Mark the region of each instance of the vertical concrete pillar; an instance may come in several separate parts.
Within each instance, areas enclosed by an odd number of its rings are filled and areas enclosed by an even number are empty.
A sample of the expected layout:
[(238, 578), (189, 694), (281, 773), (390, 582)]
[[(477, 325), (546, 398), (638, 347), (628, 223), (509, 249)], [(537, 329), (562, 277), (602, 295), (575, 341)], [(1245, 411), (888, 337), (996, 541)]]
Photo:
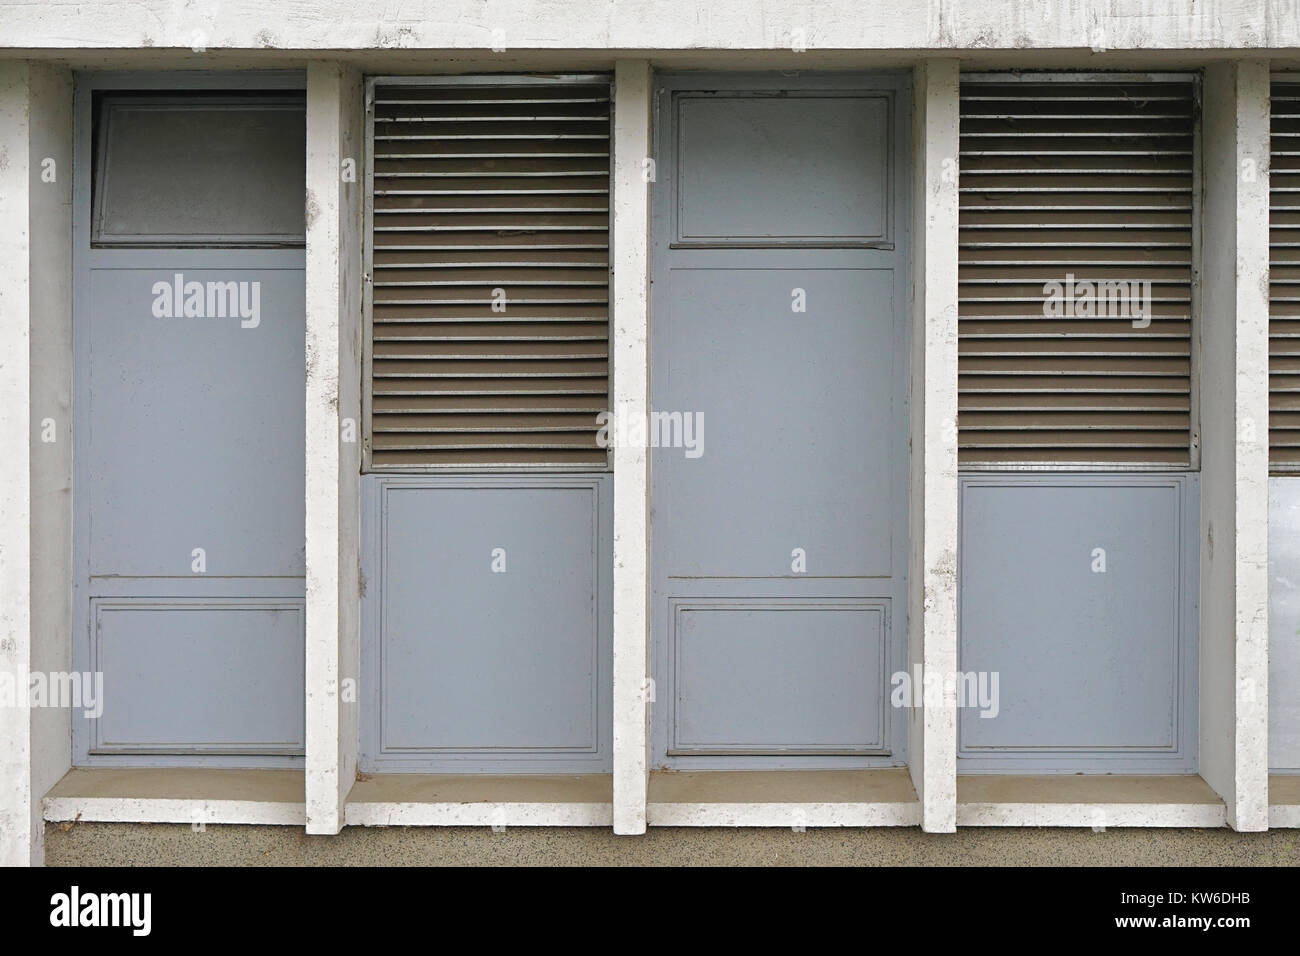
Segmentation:
[[(910, 468), (909, 664), (937, 678), (954, 673), (957, 666), (957, 629), (956, 610), (958, 518), (957, 440), (959, 64), (954, 58), (923, 61), (915, 69), (913, 140), (913, 310), (910, 400), (911, 431)], [(922, 806), (922, 828), (929, 832), (950, 832), (956, 829), (956, 699), (939, 706), (922, 705), (920, 693), (909, 716), (909, 769)]]
[(306, 787), (307, 833), (335, 834), (343, 827), (345, 799), (355, 779), (359, 742), (360, 597), (361, 329), (361, 237), (363, 117), (362, 83), (358, 71), (332, 62), (309, 64), (307, 77), (306, 244)]
[(41, 864), (44, 856), (41, 798), (71, 766), (71, 711), (62, 708), (28, 709), (28, 676), (33, 672), (71, 671), (71, 310), (72, 81), (69, 71), (42, 64), (14, 61), (0, 64), (0, 259), (6, 265), (0, 276), (0, 445), (6, 451), (0, 458), (0, 682), (0, 845), (0, 865)]
[[(613, 622), (613, 673), (614, 833), (635, 834), (645, 833), (649, 758), (650, 683), (649, 654), (649, 509), (648, 457), (646, 449), (619, 446), (614, 449)], [(612, 298), (614, 412), (625, 420), (645, 420), (648, 410), (648, 257), (651, 174), (650, 159), (652, 76), (648, 60), (617, 61), (615, 73), (613, 154), (613, 280)]]
[(7, 266), (0, 275), (0, 403), (0, 444), (7, 452), (0, 456), (0, 664), (4, 665), (0, 676), (12, 689), (13, 698), (0, 707), (0, 865), (26, 865), (39, 850), (40, 840), (32, 781), (31, 713), (26, 704), (27, 675), (32, 657), (31, 597), (30, 368), (29, 337), (31, 301), (29, 211), (33, 185), (30, 166), (30, 74), (26, 62), (0, 63), (0, 152), (8, 161), (0, 166), (0, 258)]
[(1265, 60), (1214, 63), (1204, 74), (1202, 126), (1204, 200), (1202, 218), (1201, 308), (1199, 314), (1199, 353), (1201, 433), (1200, 672), (1199, 763), (1202, 776), (1226, 800), (1229, 824), (1241, 831), (1267, 828), (1268, 391), (1269, 68)]

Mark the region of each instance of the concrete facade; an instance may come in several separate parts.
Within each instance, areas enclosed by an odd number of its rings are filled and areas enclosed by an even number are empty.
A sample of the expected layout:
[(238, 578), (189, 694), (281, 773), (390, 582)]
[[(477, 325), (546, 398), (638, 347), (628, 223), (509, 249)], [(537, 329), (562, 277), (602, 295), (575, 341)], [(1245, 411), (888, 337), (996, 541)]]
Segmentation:
[[(959, 498), (957, 476), (957, 251), (959, 119), (958, 107), (959, 63), (954, 59), (930, 60), (916, 67), (913, 139), (914, 160), (913, 299), (911, 410), (911, 540), (909, 658), (926, 673), (951, 674), (957, 671), (957, 514)], [(925, 705), (911, 710), (911, 771), (922, 806), (923, 827), (930, 832), (948, 832), (956, 827), (956, 699), (937, 707)]]
[[(1010, 0), (881, 4), (784, 0), (554, 5), (456, 2), (405, 7), (305, 0), (274, 9), (254, 3), (4, 3), (0, 39), (0, 393), (5, 454), (0, 460), (0, 659), (10, 674), (71, 667), (71, 360), (70, 221), (74, 69), (302, 70), (307, 92), (307, 539), (307, 734), (305, 771), (72, 772), (67, 711), (0, 707), (0, 863), (41, 863), (48, 822), (280, 824), (324, 836), (379, 825), (609, 828), (623, 836), (659, 827), (918, 826), (931, 833), (990, 826), (1230, 827), (1244, 832), (1300, 824), (1293, 787), (1270, 799), (1267, 763), (1268, 76), (1300, 64), (1300, 2), (1136, 0), (1028, 5)], [(747, 780), (743, 774), (650, 774), (649, 745), (654, 693), (649, 664), (649, 483), (646, 451), (620, 447), (614, 452), (614, 768), (612, 779), (358, 779), (359, 570), (363, 273), (361, 262), (365, 74), (602, 70), (614, 73), (612, 357), (614, 401), (620, 414), (643, 418), (648, 406), (649, 240), (654, 116), (653, 71), (658, 67), (728, 69), (908, 69), (914, 78), (909, 663), (943, 674), (957, 669), (957, 270), (959, 73), (964, 70), (1027, 67), (1204, 70), (1201, 309), (1218, 321), (1201, 325), (1202, 594), (1200, 776), (1045, 783), (1038, 778), (957, 779), (955, 702), (909, 711), (909, 768), (838, 780), (816, 775)], [(55, 837), (58, 861), (102, 859), (106, 851), (79, 826)], [(41, 441), (45, 420), (54, 420), (58, 441)], [(58, 175), (41, 180), (50, 158)]]
[(1200, 355), (1202, 498), (1201, 595), (1201, 774), (1227, 802), (1230, 822), (1238, 829), (1263, 829), (1267, 824), (1267, 489), (1268, 455), (1267, 429), (1268, 405), (1268, 191), (1267, 176), (1249, 176), (1243, 171), (1268, 166), (1269, 72), (1265, 62), (1216, 63), (1205, 72), (1203, 131), (1205, 202), (1202, 230), (1202, 314), (1219, 320), (1202, 322)]
[[(653, 696), (650, 680), (649, 599), (649, 463), (646, 449), (627, 445), (614, 450), (614, 751), (615, 833), (633, 835), (646, 829), (646, 793), (649, 780), (650, 716)], [(626, 270), (614, 269), (612, 303), (614, 400), (617, 413), (629, 420), (644, 421), (649, 410), (648, 299), (651, 157), (652, 74), (648, 60), (623, 60), (616, 64), (614, 114), (613, 236), (610, 243), (617, 263), (628, 263)]]
[[(335, 833), (343, 824), (345, 798), (355, 776), (359, 741), (356, 686), (360, 668), (360, 411), (361, 391), (360, 175), (355, 172), (362, 152), (361, 81), (358, 71), (327, 61), (310, 65), (307, 74), (307, 397), (307, 673), (307, 816), (309, 833)], [(354, 176), (345, 175), (349, 158)]]

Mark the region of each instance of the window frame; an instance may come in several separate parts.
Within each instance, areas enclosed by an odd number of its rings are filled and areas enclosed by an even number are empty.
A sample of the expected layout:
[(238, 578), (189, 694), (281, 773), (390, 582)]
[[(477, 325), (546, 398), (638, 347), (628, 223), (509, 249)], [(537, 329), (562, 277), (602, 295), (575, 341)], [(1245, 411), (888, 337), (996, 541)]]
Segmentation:
[(132, 92), (128, 90), (104, 90), (93, 105), (94, 142), (90, 223), (90, 245), (92, 249), (155, 248), (306, 248), (306, 221), (301, 233), (251, 233), (234, 236), (220, 233), (190, 234), (144, 233), (124, 235), (103, 232), (110, 147), (109, 137), (112, 113), (121, 107), (155, 109), (181, 109), (197, 107), (226, 110), (284, 110), (287, 106), (301, 109), (305, 121), (306, 105), (305, 96), (289, 90), (259, 91), (222, 90), (207, 94), (199, 90)]

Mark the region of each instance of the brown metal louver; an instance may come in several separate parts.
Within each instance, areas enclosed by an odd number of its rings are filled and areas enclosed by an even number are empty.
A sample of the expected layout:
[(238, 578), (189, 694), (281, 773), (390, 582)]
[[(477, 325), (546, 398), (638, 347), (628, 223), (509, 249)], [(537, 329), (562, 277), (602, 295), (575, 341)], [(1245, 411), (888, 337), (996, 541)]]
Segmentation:
[(608, 302), (609, 273), (610, 81), (597, 77), (576, 78), (463, 78), (451, 81), (375, 81), (369, 105), (372, 167), (369, 218), (370, 329), (368, 467), (376, 470), (450, 466), (607, 466), (607, 451), (597, 445), (597, 414), (609, 407)]
[(965, 75), (961, 84), (959, 258), (959, 462), (973, 467), (1191, 467), (1194, 460), (1191, 356), (1196, 88), (1194, 79)]
[(1300, 470), (1300, 80), (1289, 82), (1275, 81), (1272, 85), (1270, 200), (1270, 413), (1269, 430), (1271, 470), (1288, 472)]

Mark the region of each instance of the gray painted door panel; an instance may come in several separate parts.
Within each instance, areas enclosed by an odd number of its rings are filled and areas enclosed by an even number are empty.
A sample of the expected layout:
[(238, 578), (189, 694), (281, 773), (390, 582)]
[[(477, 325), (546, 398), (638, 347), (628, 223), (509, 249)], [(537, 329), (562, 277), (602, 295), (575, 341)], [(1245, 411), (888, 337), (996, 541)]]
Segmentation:
[(889, 675), (903, 663), (907, 516), (906, 349), (906, 159), (900, 118), (910, 114), (903, 77), (666, 74), (660, 78), (651, 347), (651, 410), (696, 417), (697, 448), (651, 448), (653, 707), (654, 764), (676, 770), (894, 765), (904, 762), (904, 721), (887, 706)]
[[(666, 448), (655, 454), (657, 492), (673, 507), (657, 509), (657, 531), (672, 541), (690, 542), (673, 553), (672, 572), (677, 575), (761, 577), (790, 574), (792, 548), (805, 549), (809, 575), (888, 577), (891, 572), (891, 469), (897, 466), (898, 451), (891, 446), (895, 422), (892, 271), (880, 269), (683, 269), (674, 270), (654, 327), (663, 363), (655, 369), (655, 408), (694, 413), (703, 418), (703, 454), (693, 458)], [(808, 312), (791, 313), (791, 292), (795, 287), (806, 290)]]
[(105, 705), (103, 719), (92, 723), (92, 752), (144, 752), (300, 753), (304, 745), (302, 607), (296, 603), (273, 601), (124, 602), (97, 600), (94, 607), (95, 631), (93, 666), (104, 674)]
[[(303, 749), (305, 424), (303, 415), (305, 308), (301, 253), (210, 250), (178, 252), (115, 251), (98, 253), (77, 308), (77, 544), (85, 582), (77, 607), (87, 641), (76, 649), (77, 668), (103, 667), (105, 706), (103, 718), (75, 722), (78, 761), (85, 764), (267, 766), (298, 762)], [(239, 316), (171, 317), (154, 314), (155, 283), (173, 283), (178, 272), (189, 282), (259, 282), (258, 324), (242, 328)], [(247, 268), (252, 256), (264, 258), (270, 268)], [(249, 609), (252, 600), (272, 602), (273, 609)], [(97, 606), (98, 598), (114, 598), (111, 612)]]
[(889, 203), (887, 176), (889, 101), (887, 97), (804, 95), (786, 99), (758, 98), (742, 93), (701, 97), (681, 96), (678, 117), (678, 205), (681, 240), (723, 239), (873, 240), (885, 237)]
[(365, 477), (366, 523), (363, 685), (368, 690), (363, 717), (362, 766), (367, 770), (413, 772), (597, 772), (611, 769), (611, 500), (609, 476)]
[(170, 576), (191, 574), (192, 549), (204, 548), (208, 575), (296, 576), (304, 574), (304, 284), (301, 270), (184, 269), (185, 280), (260, 282), (260, 324), (243, 329), (239, 318), (155, 317), (151, 308), (155, 281), (173, 282), (170, 270), (121, 268), (93, 270), (89, 277), (93, 316), (87, 325), (91, 361), (88, 368), (86, 456), (90, 502), (90, 571), (92, 575)]
[(671, 754), (771, 753), (865, 753), (885, 750), (884, 696), (879, 678), (884, 666), (887, 619), (884, 604), (851, 606), (815, 600), (798, 603), (787, 601), (732, 607), (722, 602), (695, 607), (686, 601), (675, 607), (674, 650), (677, 672)]
[(1300, 477), (1275, 477), (1270, 479), (1269, 546), (1269, 766), (1274, 770), (1300, 772)]
[(1194, 769), (1195, 741), (1194, 713), (1196, 510), (1195, 482), (1189, 477), (1029, 475), (963, 479), (962, 485), (960, 579), (960, 670), (997, 676), (998, 696), (992, 709), (968, 700), (959, 712), (961, 772), (1030, 772), (1110, 769), (1116, 772), (1175, 772)]
[[(74, 668), (103, 671), (104, 715), (73, 720), (74, 762), (92, 766), (301, 766), (304, 743), (305, 294), (302, 249), (172, 248), (167, 237), (150, 243), (158, 248), (91, 248), (91, 88), (78, 81), (74, 228), (75, 602)], [(182, 148), (196, 162), (167, 171), (188, 188), (184, 231), (227, 228), (238, 234), (216, 238), (250, 242), (264, 225), (254, 204), (221, 205), (230, 188), (230, 171)], [(158, 211), (134, 209), (154, 155), (123, 140), (110, 155), (118, 220)], [(298, 150), (290, 133), (271, 137), (282, 161), (259, 164), (260, 188), (301, 195), (302, 105), (297, 106)], [(183, 106), (152, 114), (152, 119), (182, 124), (181, 140), (221, 117), (208, 108), (187, 114)], [(174, 291), (179, 280), (183, 297), (168, 301)]]

